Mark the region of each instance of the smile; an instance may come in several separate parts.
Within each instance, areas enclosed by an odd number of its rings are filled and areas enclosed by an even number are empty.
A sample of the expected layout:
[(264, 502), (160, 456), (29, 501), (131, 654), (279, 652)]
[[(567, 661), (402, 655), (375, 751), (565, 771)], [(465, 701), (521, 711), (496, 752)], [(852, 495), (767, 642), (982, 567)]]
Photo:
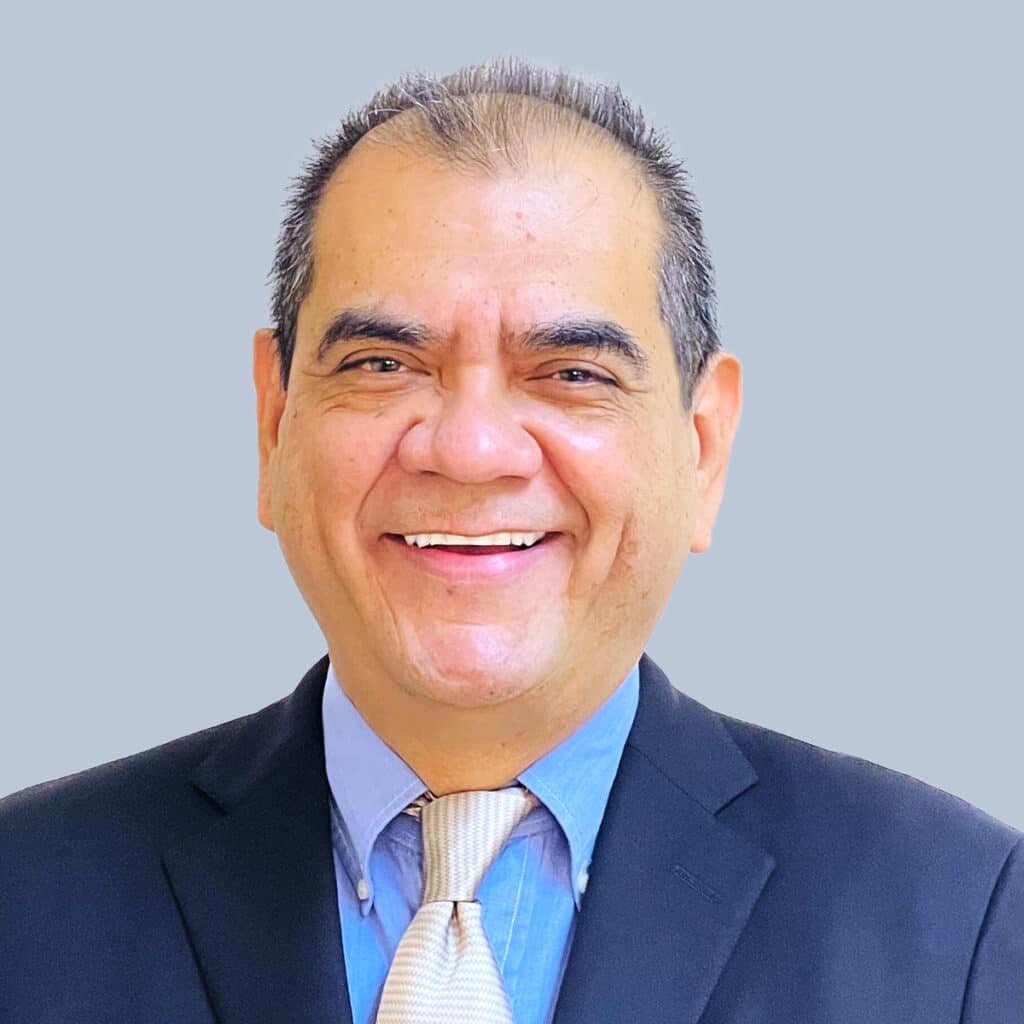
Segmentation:
[(447, 534), (387, 534), (384, 538), (387, 550), (400, 557), (405, 564), (450, 583), (479, 584), (506, 582), (538, 570), (543, 566), (561, 564), (562, 559), (554, 556), (565, 553), (565, 536), (559, 532), (510, 531), (474, 536)]
[(402, 535), (407, 545), (421, 547), (443, 547), (516, 548), (529, 548), (543, 539), (546, 535), (544, 531), (537, 532), (499, 532), (477, 536), (434, 533), (425, 533)]

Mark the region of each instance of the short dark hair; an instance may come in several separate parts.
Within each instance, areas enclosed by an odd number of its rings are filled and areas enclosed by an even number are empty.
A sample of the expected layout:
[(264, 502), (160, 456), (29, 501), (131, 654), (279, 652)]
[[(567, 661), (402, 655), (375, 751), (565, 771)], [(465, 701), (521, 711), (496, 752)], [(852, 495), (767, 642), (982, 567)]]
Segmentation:
[(658, 286), (660, 313), (670, 333), (681, 380), (684, 409), (690, 410), (695, 385), (711, 354), (720, 347), (717, 332), (713, 270), (703, 236), (699, 206), (690, 190), (688, 174), (659, 132), (648, 127), (640, 110), (628, 101), (618, 87), (588, 81), (567, 72), (539, 68), (517, 60), (502, 60), (467, 67), (441, 78), (420, 74), (407, 76), (377, 93), (369, 103), (349, 114), (337, 130), (323, 139), (291, 187), (271, 273), (273, 325), (279, 354), (282, 384), (286, 389), (294, 351), (299, 310), (313, 283), (313, 221), (326, 184), (355, 144), (371, 131), (407, 111), (418, 111), (417, 131), (441, 152), (463, 156), (488, 149), (480, 144), (497, 136), (505, 141), (528, 126), (514, 122), (530, 116), (523, 104), (501, 104), (501, 98), (530, 98), (570, 113), (576, 122), (601, 129), (631, 155), (654, 196), (663, 221)]

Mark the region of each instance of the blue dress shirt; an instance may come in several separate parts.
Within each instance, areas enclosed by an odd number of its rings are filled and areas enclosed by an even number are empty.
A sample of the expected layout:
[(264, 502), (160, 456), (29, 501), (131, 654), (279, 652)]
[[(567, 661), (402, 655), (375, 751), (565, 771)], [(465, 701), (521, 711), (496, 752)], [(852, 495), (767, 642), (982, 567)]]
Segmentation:
[[(479, 888), (483, 924), (509, 994), (515, 1024), (546, 1024), (551, 1020), (568, 955), (594, 844), (638, 701), (639, 673), (637, 666), (591, 718), (554, 749), (523, 771), (517, 779), (542, 801), (521, 821)], [(420, 903), (422, 892), (422, 845), (418, 819), (400, 812), (428, 789), (410, 767), (373, 732), (344, 692), (331, 667), (325, 687), (322, 708), (327, 775), (332, 797), (332, 832), (343, 949), (354, 1024), (372, 1024), (393, 953)]]

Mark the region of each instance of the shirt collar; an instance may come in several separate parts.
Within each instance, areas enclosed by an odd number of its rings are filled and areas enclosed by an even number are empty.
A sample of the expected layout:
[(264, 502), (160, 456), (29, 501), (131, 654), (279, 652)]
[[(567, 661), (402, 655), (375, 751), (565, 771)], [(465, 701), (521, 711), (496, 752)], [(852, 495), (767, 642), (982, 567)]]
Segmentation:
[(572, 888), (577, 907), (586, 885), (587, 873), (596, 839), (628, 734), (634, 719), (639, 699), (639, 668), (636, 664), (626, 678), (592, 716), (560, 744), (519, 774), (519, 781), (539, 798), (558, 822), (568, 841)]
[(370, 855), (379, 834), (392, 819), (427, 790), (426, 785), (401, 757), (385, 744), (364, 719), (342, 688), (331, 665), (324, 690), (322, 709), (326, 772), (336, 814), (332, 814), (334, 829), (340, 833), (340, 855), (366, 913), (373, 901), (372, 882), (369, 866)]
[[(428, 788), (411, 767), (374, 732), (345, 693), (331, 665), (324, 690), (322, 710), (326, 772), (333, 803), (333, 824), (342, 861), (366, 913), (374, 901), (369, 863), (374, 843), (390, 821)], [(561, 827), (569, 846), (572, 889), (578, 908), (595, 841), (629, 730), (635, 716), (639, 693), (639, 668), (636, 664), (623, 682), (587, 721), (548, 753), (520, 773), (518, 780), (539, 798)]]

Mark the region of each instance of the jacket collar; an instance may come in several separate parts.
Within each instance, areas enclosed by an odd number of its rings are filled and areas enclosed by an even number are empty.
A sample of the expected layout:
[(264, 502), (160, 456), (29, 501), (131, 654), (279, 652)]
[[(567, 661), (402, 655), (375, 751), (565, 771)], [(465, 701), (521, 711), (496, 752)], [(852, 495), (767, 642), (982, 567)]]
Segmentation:
[(716, 714), (676, 690), (646, 654), (640, 661), (641, 687), (637, 717), (630, 733), (595, 849), (591, 873), (555, 1015), (555, 1024), (577, 1024), (597, 1020), (671, 1020), (684, 1024), (697, 1023), (775, 865), (773, 857), (727, 827), (716, 814), (756, 783), (757, 775)]
[(320, 1024), (352, 1024), (344, 969), (330, 834), (329, 802), (324, 763), (320, 702), (327, 666), (326, 658), (315, 664), (288, 698), (230, 725), (233, 735), (196, 768), (191, 782), (225, 813), (208, 830), (190, 837), (165, 853), (164, 863), (202, 973), (206, 989), (218, 1019), (226, 1024), (245, 1024), (258, 1020)]

